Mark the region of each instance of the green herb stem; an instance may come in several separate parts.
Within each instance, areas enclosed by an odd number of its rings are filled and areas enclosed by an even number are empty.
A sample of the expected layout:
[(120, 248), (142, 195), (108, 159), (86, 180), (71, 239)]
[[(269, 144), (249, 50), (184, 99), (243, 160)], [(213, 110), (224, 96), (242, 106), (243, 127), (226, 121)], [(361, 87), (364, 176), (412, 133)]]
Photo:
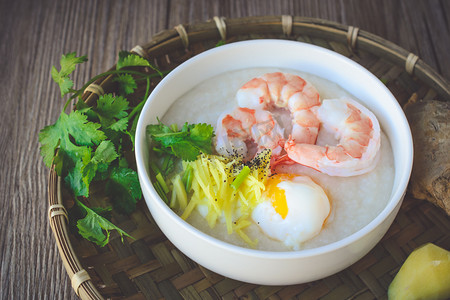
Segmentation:
[(150, 161), (150, 166), (154, 173), (157, 174), (161, 173), (161, 172), (158, 166), (152, 161)]
[(162, 187), (159, 182), (160, 181), (157, 181), (153, 183), (154, 186), (158, 194), (163, 200), (167, 205), (169, 202), (169, 201), (166, 194), (164, 192)]
[(233, 181), (231, 184), (231, 187), (235, 190), (237, 190), (249, 174), (251, 170), (250, 169), (248, 166), (244, 166), (243, 168)]
[(182, 181), (185, 187), (187, 193), (190, 189), (192, 184), (193, 174), (193, 168), (189, 165), (186, 169), (184, 175), (183, 173)]
[(141, 101), (138, 105), (135, 106), (128, 116), (128, 119), (131, 120), (134, 116), (136, 114), (140, 113), (140, 112), (142, 109), (147, 99), (146, 97), (145, 100)]
[(171, 157), (170, 155), (166, 155), (163, 160), (162, 167), (164, 174), (167, 175), (169, 167), (170, 161), (171, 161)]
[(159, 182), (163, 190), (166, 194), (169, 193), (169, 189), (161, 173), (158, 173), (156, 176), (157, 181)]
[(142, 102), (144, 102), (144, 104), (149, 96), (150, 86), (150, 79), (148, 76), (147, 79), (146, 91)]

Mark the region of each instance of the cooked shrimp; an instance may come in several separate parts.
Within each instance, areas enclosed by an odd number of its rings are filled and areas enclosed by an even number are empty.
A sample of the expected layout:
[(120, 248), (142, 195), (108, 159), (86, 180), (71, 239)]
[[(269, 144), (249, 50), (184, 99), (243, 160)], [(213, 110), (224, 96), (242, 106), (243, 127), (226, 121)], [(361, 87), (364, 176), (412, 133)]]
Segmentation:
[(238, 105), (245, 108), (268, 110), (275, 107), (283, 108), (287, 108), (292, 115), (292, 137), (296, 143), (302, 143), (315, 144), (318, 133), (320, 123), (314, 112), (320, 105), (319, 94), (313, 85), (296, 75), (278, 72), (274, 73), (267, 73), (260, 77), (252, 79), (241, 87), (237, 94)]
[(349, 98), (336, 99), (324, 100), (317, 111), (317, 116), (320, 121), (322, 126), (321, 130), (325, 130), (333, 133), (338, 142), (336, 146), (321, 146), (314, 144), (298, 143), (290, 137), (284, 146), (288, 156), (292, 160), (298, 163), (315, 169), (332, 176), (350, 176), (363, 174), (370, 171), (375, 167), (378, 156), (376, 155), (380, 147), (380, 126), (374, 114), (357, 102)]
[(216, 132), (216, 149), (218, 153), (226, 156), (237, 155), (242, 155), (245, 159), (248, 155), (248, 146), (255, 143), (258, 152), (264, 149), (271, 149), (274, 155), (278, 155), (281, 151), (284, 144), (284, 130), (278, 124), (270, 112), (264, 110), (244, 108), (239, 107), (230, 113), (224, 113), (219, 117)]

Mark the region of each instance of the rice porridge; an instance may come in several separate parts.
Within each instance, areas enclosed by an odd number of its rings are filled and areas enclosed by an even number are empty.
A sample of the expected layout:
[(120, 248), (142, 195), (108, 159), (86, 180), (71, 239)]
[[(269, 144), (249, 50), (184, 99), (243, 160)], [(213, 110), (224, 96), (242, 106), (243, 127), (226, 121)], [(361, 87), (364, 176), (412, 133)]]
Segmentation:
[[(378, 161), (374, 170), (362, 175), (347, 177), (330, 176), (299, 164), (284, 166), (280, 167), (283, 173), (306, 175), (323, 188), (331, 204), (331, 213), (320, 233), (311, 239), (302, 243), (300, 249), (314, 248), (337, 241), (354, 233), (362, 228), (375, 218), (383, 209), (390, 198), (394, 176), (394, 164), (393, 155), (389, 141), (385, 134), (381, 131), (381, 146), (377, 156)], [(163, 123), (169, 124), (176, 123), (180, 126), (186, 122), (191, 123), (207, 123), (216, 127), (217, 121), (220, 115), (237, 107), (236, 94), (240, 87), (253, 78), (269, 72), (284, 72), (298, 75), (315, 86), (319, 93), (321, 99), (333, 99), (346, 96), (356, 99), (339, 86), (324, 79), (302, 72), (273, 68), (255, 68), (230, 72), (211, 78), (197, 86), (184, 95), (173, 104), (162, 119)], [(214, 228), (210, 228), (205, 219), (195, 210), (187, 220), (191, 224), (200, 230), (214, 237), (242, 247), (250, 247), (235, 234), (228, 235), (224, 223), (218, 222)], [(257, 248), (262, 250), (283, 251), (291, 250), (282, 243), (266, 236), (256, 224), (252, 224), (246, 230), (247, 235), (253, 239), (258, 238)], [(278, 117), (279, 123), (283, 125), (289, 134), (290, 126), (281, 112)], [(330, 137), (319, 133), (318, 144), (325, 144), (330, 143)]]

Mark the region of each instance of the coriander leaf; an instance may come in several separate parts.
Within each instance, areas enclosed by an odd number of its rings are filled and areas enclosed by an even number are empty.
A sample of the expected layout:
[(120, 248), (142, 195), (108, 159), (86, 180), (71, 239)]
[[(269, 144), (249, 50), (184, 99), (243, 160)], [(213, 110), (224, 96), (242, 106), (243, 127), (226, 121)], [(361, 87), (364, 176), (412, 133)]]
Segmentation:
[(102, 141), (97, 148), (91, 161), (97, 163), (109, 163), (115, 160), (119, 155), (118, 155), (114, 146), (112, 142), (108, 140), (104, 141)]
[(72, 80), (69, 77), (65, 76), (61, 76), (60, 74), (54, 66), (53, 66), (51, 70), (51, 75), (54, 81), (58, 84), (60, 88), (61, 96), (62, 97), (66, 94), (70, 92), (71, 92), (71, 88), (72, 88), (74, 84)]
[(77, 111), (88, 116), (88, 120), (93, 121), (97, 121), (98, 119), (96, 114), (92, 111), (92, 107), (88, 105), (82, 100), (81, 99), (76, 103), (75, 107)]
[(188, 136), (188, 132), (180, 132), (182, 131), (174, 133), (173, 132), (169, 133), (163, 133), (153, 134), (152, 136), (153, 140), (160, 143), (164, 147), (170, 147), (175, 144), (178, 143), (182, 142), (186, 140)]
[(139, 56), (126, 51), (120, 51), (119, 54), (119, 59), (117, 63), (116, 68), (117, 70), (121, 69), (125, 67), (142, 66), (146, 66), (150, 67), (150, 63), (145, 59)]
[(183, 131), (174, 132), (167, 126), (161, 123), (157, 124), (147, 125), (146, 132), (158, 145), (162, 146), (162, 150), (167, 152), (173, 155), (176, 155), (173, 150), (172, 146), (182, 142), (186, 139), (188, 134), (187, 130)]
[(51, 166), (57, 147), (60, 147), (65, 153), (74, 163), (78, 160), (86, 157), (91, 151), (89, 147), (97, 145), (103, 140), (105, 139), (105, 134), (99, 130), (101, 124), (98, 124), (87, 121), (87, 116), (77, 111), (73, 111), (68, 115), (63, 111), (55, 124), (44, 127), (39, 134), (39, 140), (41, 144), (41, 155), (43, 156), (45, 164), (49, 167)]
[(69, 75), (76, 69), (76, 65), (87, 61), (86, 56), (76, 57), (76, 52), (72, 52), (61, 56), (60, 62), (61, 70), (59, 71), (54, 67), (52, 66), (51, 75), (54, 80), (60, 87), (61, 93), (61, 97), (70, 92), (73, 86), (73, 81), (69, 79), (68, 75)]
[(165, 125), (160, 121), (158, 119), (159, 123), (157, 124), (152, 124), (148, 125), (146, 129), (147, 133), (151, 135), (152, 136), (157, 135), (161, 135), (167, 133), (167, 134), (174, 133), (171, 128)]
[(93, 180), (99, 181), (106, 180), (109, 176), (108, 170), (110, 166), (110, 164), (108, 163), (99, 163), (97, 166), (97, 168), (94, 179)]
[[(74, 167), (75, 162), (71, 159), (69, 155), (66, 154), (64, 150), (60, 148), (56, 153), (52, 161), (55, 168), (56, 173), (60, 176), (63, 174), (64, 170), (68, 170)], [(56, 147), (59, 147), (59, 143), (58, 146)]]
[(66, 184), (75, 196), (81, 196), (88, 197), (89, 193), (89, 186), (92, 179), (95, 175), (96, 169), (93, 169), (90, 164), (91, 158), (91, 151), (89, 151), (81, 159), (76, 161), (73, 168), (68, 168), (68, 173), (64, 179)]
[(156, 144), (158, 150), (166, 152), (176, 156), (186, 161), (191, 161), (196, 159), (200, 152), (211, 153), (212, 138), (214, 135), (213, 127), (206, 124), (196, 124), (188, 125), (188, 123), (184, 124), (180, 131), (174, 132), (167, 126), (159, 122), (160, 124), (148, 125), (146, 129), (147, 134)]
[(72, 73), (75, 69), (77, 64), (79, 64), (87, 61), (87, 57), (85, 56), (76, 57), (76, 52), (72, 52), (62, 56), (60, 61), (61, 69), (59, 73), (63, 76), (66, 76)]
[(211, 152), (212, 138), (214, 135), (214, 129), (211, 125), (202, 123), (204, 124), (200, 124), (190, 125), (189, 129), (190, 135), (189, 137), (191, 142), (201, 151), (205, 153), (210, 154)]
[(112, 207), (108, 206), (110, 207), (93, 207), (91, 208), (95, 213), (108, 220), (109, 221), (111, 221), (112, 217)]
[(118, 131), (125, 132), (128, 126), (128, 118), (122, 118), (124, 119), (120, 119), (110, 125), (110, 128), (115, 131)]
[[(113, 125), (119, 120), (124, 118), (128, 116), (127, 110), (129, 107), (129, 103), (124, 97), (120, 96), (114, 96), (111, 94), (106, 94), (101, 96), (100, 96), (97, 102), (97, 107), (93, 108), (93, 111), (97, 113), (101, 125), (105, 128), (109, 128)], [(127, 119), (112, 127), (116, 129), (123, 129), (126, 125), (128, 121)]]
[(111, 169), (110, 177), (106, 185), (106, 191), (109, 196), (114, 207), (118, 211), (122, 211), (128, 214), (135, 210), (135, 206), (137, 201), (142, 197), (142, 193), (139, 182), (137, 174), (134, 170), (127, 168), (119, 167), (115, 167)]
[(82, 160), (78, 160), (80, 161), (77, 161), (74, 168), (70, 169), (66, 177), (64, 178), (65, 182), (72, 192), (73, 192), (74, 196), (81, 196), (88, 197), (89, 193), (89, 186), (88, 188), (89, 183), (86, 182), (85, 177), (83, 173), (85, 166)]
[(185, 161), (194, 161), (200, 153), (198, 149), (191, 143), (188, 141), (182, 141), (175, 143), (170, 146), (172, 150), (174, 155), (180, 158)]
[[(110, 231), (115, 230), (119, 233), (123, 242), (123, 236), (132, 237), (124, 231), (94, 211), (77, 200), (78, 205), (85, 210), (86, 214), (84, 218), (78, 220), (77, 225), (78, 231), (79, 229), (79, 234), (88, 240), (95, 243), (101, 247), (102, 247), (109, 243)], [(104, 210), (101, 211), (104, 212)]]
[(135, 90), (137, 88), (137, 84), (135, 80), (131, 74), (120, 74), (112, 80), (119, 83), (119, 92), (124, 95), (132, 94)]
[(87, 194), (82, 196), (87, 197), (89, 192), (89, 185), (96, 175), (99, 165), (102, 171), (113, 161), (118, 157), (118, 155), (112, 142), (108, 140), (101, 142), (97, 148), (92, 158), (85, 166), (81, 168), (82, 174), (82, 181), (86, 186)]

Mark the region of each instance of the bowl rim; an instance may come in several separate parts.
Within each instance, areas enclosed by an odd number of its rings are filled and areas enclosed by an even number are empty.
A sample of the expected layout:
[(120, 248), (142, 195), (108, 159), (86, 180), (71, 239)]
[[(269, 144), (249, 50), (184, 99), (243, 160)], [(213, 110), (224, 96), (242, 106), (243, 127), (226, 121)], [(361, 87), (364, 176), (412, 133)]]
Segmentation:
[[(149, 191), (152, 197), (152, 201), (174, 222), (183, 227), (198, 238), (202, 239), (209, 244), (214, 244), (218, 247), (237, 254), (268, 259), (293, 259), (304, 258), (332, 252), (350, 245), (376, 229), (390, 214), (403, 199), (412, 169), (413, 157), (413, 141), (408, 122), (399, 103), (386, 86), (371, 72), (356, 62), (334, 51), (318, 46), (298, 41), (269, 39), (260, 39), (235, 42), (204, 51), (185, 61), (169, 73), (155, 88), (149, 96), (141, 112), (136, 129), (135, 157), (141, 186)], [(274, 44), (295, 44), (299, 47), (305, 47), (312, 51), (324, 53), (344, 62), (364, 73), (388, 95), (396, 111), (396, 115), (402, 117), (395, 121), (401, 123), (408, 134), (406, 138), (408, 153), (401, 153), (407, 163), (404, 172), (400, 176), (397, 185), (393, 186), (389, 201), (380, 213), (367, 224), (355, 232), (337, 241), (328, 244), (313, 248), (297, 250), (277, 251), (271, 251), (247, 248), (229, 243), (209, 235), (198, 229), (180, 217), (160, 198), (153, 186), (143, 160), (141, 149), (141, 135), (145, 134), (145, 128), (147, 124), (143, 124), (143, 116), (155, 95), (168, 84), (172, 77), (176, 76), (187, 66), (194, 64), (211, 55), (216, 55), (221, 52), (251, 44), (262, 45), (266, 43)], [(147, 205), (149, 200), (144, 197)]]

